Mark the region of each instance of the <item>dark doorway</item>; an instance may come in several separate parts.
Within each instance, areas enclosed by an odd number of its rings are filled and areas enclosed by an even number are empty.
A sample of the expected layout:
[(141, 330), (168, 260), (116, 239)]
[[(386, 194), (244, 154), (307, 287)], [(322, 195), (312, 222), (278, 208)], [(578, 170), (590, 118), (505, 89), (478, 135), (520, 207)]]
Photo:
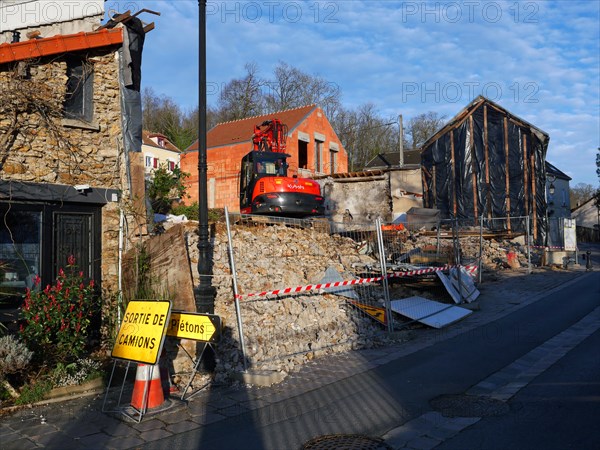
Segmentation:
[(298, 162), (299, 166), (297, 166), (301, 169), (307, 169), (308, 167), (308, 143), (304, 141), (298, 141)]

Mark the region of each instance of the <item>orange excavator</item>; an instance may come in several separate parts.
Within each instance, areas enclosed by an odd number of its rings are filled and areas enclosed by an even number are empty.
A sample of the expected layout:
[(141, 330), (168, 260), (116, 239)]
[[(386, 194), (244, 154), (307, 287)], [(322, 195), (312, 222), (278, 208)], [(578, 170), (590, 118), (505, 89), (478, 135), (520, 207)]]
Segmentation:
[(285, 153), (288, 128), (277, 119), (265, 120), (261, 125), (254, 126), (252, 151), (247, 154), (242, 158), (240, 178), (240, 213), (245, 214), (256, 214), (291, 217), (304, 217), (322, 215), (324, 211), (324, 199), (321, 194), (320, 186), (316, 181), (295, 176), (291, 177), (287, 175), (288, 168), (287, 159), (292, 156)]

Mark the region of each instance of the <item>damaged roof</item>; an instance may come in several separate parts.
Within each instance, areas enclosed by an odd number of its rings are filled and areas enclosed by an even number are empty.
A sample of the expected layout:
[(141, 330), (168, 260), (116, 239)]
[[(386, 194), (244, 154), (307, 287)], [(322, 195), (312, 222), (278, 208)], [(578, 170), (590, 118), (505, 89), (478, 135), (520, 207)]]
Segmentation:
[(123, 43), (123, 36), (121, 27), (116, 29), (103, 29), (99, 31), (91, 32), (83, 32), (67, 35), (58, 35), (46, 38), (34, 39), (13, 43), (8, 43), (0, 44), (0, 64), (15, 62), (63, 53), (85, 50), (115, 45), (119, 45)]
[(533, 134), (537, 135), (540, 141), (547, 143), (549, 139), (549, 134), (520, 118), (501, 106), (483, 96), (479, 96), (470, 103), (451, 119), (439, 130), (433, 135), (421, 146), (421, 150), (425, 149), (446, 132), (457, 127), (481, 105), (486, 104), (506, 116), (514, 122), (525, 128), (529, 128)]
[[(207, 133), (207, 148), (210, 148), (247, 142), (251, 142), (254, 126), (259, 125), (266, 120), (277, 118), (283, 123), (287, 125), (289, 130), (288, 135), (299, 125), (317, 108), (316, 104), (301, 107), (247, 118), (218, 124), (212, 128)], [(198, 151), (198, 141), (196, 140), (191, 146), (186, 149), (186, 152)]]

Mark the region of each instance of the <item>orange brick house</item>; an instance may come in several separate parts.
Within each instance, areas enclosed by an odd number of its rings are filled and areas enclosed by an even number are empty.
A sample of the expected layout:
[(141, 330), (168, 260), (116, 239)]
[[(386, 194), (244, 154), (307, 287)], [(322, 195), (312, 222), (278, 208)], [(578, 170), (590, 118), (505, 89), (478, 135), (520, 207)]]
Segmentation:
[[(302, 107), (220, 124), (207, 131), (207, 159), (208, 171), (207, 202), (209, 208), (222, 208), (226, 206), (233, 212), (239, 211), (239, 180), (241, 161), (244, 155), (252, 150), (252, 136), (255, 125), (259, 125), (266, 120), (276, 118), (288, 126), (287, 148), (286, 153), (292, 156), (287, 161), (289, 165), (288, 176), (296, 175), (309, 178), (313, 176), (348, 172), (348, 156), (340, 141), (321, 108), (314, 104)], [(191, 174), (187, 181), (187, 192), (190, 197), (185, 201), (189, 204), (198, 200), (198, 144), (196, 140), (180, 157), (181, 171)]]

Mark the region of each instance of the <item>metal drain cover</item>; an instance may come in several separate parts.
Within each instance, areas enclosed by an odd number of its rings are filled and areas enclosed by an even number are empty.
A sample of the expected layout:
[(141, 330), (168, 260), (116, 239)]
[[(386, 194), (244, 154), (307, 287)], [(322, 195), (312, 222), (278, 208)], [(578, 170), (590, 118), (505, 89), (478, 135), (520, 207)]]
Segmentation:
[(302, 450), (387, 450), (392, 450), (392, 447), (386, 444), (382, 439), (361, 435), (355, 435), (337, 434), (335, 435), (326, 435), (315, 438), (307, 442), (302, 446)]
[(432, 407), (446, 417), (487, 417), (503, 415), (509, 413), (509, 406), (505, 402), (485, 396), (459, 395), (442, 395), (430, 401)]

